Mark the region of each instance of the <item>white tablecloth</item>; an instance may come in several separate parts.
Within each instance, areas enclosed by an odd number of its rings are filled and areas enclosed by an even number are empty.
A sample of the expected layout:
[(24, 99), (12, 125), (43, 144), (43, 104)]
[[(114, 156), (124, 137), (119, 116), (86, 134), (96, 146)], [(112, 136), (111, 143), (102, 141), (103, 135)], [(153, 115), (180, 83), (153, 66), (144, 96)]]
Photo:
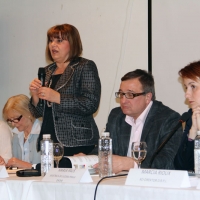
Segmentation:
[[(42, 177), (32, 177), (34, 178), (26, 177), (17, 177), (13, 175), (8, 178), (4, 179), (0, 179), (0, 199), (3, 200), (60, 200), (64, 199), (71, 200), (94, 200), (94, 193), (96, 185), (100, 177), (94, 176), (92, 177), (94, 182), (92, 183), (68, 184), (70, 183), (57, 183), (47, 182), (41, 181)], [(200, 200), (200, 191), (193, 187), (185, 189), (158, 188), (149, 187), (145, 187), (125, 186), (126, 177), (117, 177), (119, 178), (114, 178), (103, 180), (98, 187), (97, 193), (96, 200), (127, 200), (131, 199), (138, 200), (142, 200), (146, 199), (151, 200), (186, 200), (190, 199), (195, 200)]]

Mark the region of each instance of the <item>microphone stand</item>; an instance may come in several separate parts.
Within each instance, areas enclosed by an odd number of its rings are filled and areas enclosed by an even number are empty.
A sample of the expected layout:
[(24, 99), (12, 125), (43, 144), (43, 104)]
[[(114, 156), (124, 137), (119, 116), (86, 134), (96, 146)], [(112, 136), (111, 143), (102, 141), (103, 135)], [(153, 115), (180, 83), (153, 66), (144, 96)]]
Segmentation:
[(150, 161), (149, 168), (151, 168), (151, 166), (154, 160), (157, 155), (161, 150), (164, 146), (171, 138), (175, 133), (181, 126), (183, 122), (187, 121), (189, 119), (190, 115), (188, 112), (186, 112), (182, 114), (181, 118), (178, 123), (172, 131), (168, 136), (161, 144), (155, 152), (152, 157)]

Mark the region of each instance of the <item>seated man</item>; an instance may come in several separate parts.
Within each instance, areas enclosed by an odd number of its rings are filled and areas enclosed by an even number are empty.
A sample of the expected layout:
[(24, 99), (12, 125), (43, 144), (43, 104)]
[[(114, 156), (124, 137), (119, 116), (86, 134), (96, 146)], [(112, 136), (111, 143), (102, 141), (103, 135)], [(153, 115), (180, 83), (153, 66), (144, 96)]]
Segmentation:
[(150, 162), (153, 155), (160, 145), (172, 131), (177, 124), (180, 118), (179, 114), (155, 99), (154, 79), (152, 75), (143, 70), (138, 69), (128, 73), (121, 78), (121, 84), (118, 92), (116, 92), (116, 97), (120, 99), (120, 107), (114, 108), (109, 115), (106, 127), (106, 132), (110, 132), (110, 137), (112, 138), (113, 150), (113, 172), (117, 173), (123, 170), (127, 170), (138, 166), (131, 157), (131, 146), (132, 142), (145, 141), (147, 145), (147, 155), (145, 159), (141, 164), (141, 168), (173, 169), (174, 169), (173, 161), (179, 147), (182, 133), (182, 129), (180, 127), (165, 145), (155, 158), (150, 167)]

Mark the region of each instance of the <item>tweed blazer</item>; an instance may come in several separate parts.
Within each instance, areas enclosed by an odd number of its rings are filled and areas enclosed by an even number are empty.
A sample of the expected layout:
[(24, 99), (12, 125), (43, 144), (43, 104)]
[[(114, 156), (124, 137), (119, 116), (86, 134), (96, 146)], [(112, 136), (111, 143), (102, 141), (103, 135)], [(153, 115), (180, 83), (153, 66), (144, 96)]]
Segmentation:
[[(79, 57), (70, 62), (70, 63), (61, 76), (56, 85), (54, 90), (60, 93), (60, 104), (52, 103), (52, 112), (55, 130), (56, 137), (59, 142), (63, 143), (64, 146), (69, 147), (82, 146), (97, 145), (98, 141), (99, 135), (98, 129), (94, 120), (93, 115), (97, 110), (100, 102), (101, 86), (97, 68), (94, 62), (83, 58)], [(41, 108), (37, 106), (34, 107), (30, 100), (29, 109), (35, 118), (42, 117), (45, 110), (45, 106)], [(47, 87), (52, 75), (56, 69), (56, 62), (44, 68), (46, 72), (45, 82), (47, 82)], [(41, 134), (40, 137), (41, 140)]]
[[(141, 166), (143, 168), (149, 168), (151, 158), (160, 145), (171, 132), (180, 119), (180, 115), (168, 107), (164, 105), (158, 101), (153, 101), (152, 106), (148, 114), (143, 128), (141, 137), (141, 141), (145, 141), (147, 144), (147, 155)], [(113, 109), (110, 114), (108, 120), (106, 127), (106, 131), (110, 132), (112, 140), (113, 148), (113, 154), (123, 156), (127, 156), (128, 149), (130, 138), (131, 131), (131, 127), (125, 120), (126, 115), (122, 111), (120, 107)], [(152, 168), (165, 169), (174, 169), (174, 158), (178, 150), (181, 138), (182, 132), (181, 127), (172, 137), (164, 147), (158, 154), (155, 158), (151, 166)]]

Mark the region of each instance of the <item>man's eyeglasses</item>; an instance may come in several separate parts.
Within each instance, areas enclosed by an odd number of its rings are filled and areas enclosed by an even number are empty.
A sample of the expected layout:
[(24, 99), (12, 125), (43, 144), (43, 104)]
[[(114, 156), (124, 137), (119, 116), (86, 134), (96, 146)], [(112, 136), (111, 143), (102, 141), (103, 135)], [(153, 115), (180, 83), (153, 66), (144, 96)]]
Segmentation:
[(22, 116), (22, 115), (17, 118), (11, 119), (7, 119), (7, 123), (11, 124), (12, 122), (17, 123), (21, 120)]
[(124, 94), (127, 99), (132, 99), (138, 96), (143, 95), (146, 93), (144, 92), (140, 93), (136, 93), (126, 92), (127, 93), (120, 92), (116, 92), (115, 94), (116, 98), (123, 98)]

